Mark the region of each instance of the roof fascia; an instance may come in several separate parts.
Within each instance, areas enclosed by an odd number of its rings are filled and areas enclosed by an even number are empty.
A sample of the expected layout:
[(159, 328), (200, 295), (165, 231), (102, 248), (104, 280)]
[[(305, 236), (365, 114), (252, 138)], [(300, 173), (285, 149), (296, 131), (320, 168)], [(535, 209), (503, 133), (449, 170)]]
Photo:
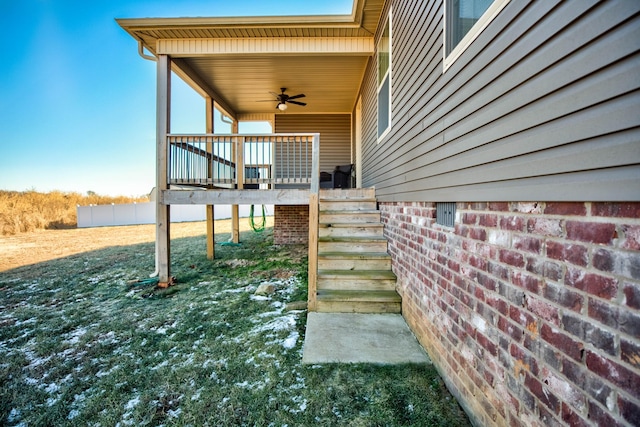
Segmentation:
[(303, 27), (307, 28), (322, 27), (359, 27), (361, 22), (365, 0), (353, 0), (352, 13), (348, 15), (309, 15), (287, 16), (253, 16), (231, 17), (190, 17), (168, 18), (117, 18), (116, 22), (123, 28), (129, 32), (143, 29), (198, 28), (270, 28)]

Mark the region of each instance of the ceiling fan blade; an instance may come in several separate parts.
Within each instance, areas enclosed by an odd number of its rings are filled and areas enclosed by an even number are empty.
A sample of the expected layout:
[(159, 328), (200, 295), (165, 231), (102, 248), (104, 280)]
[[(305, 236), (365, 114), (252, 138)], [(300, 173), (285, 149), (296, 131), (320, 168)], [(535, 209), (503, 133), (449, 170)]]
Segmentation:
[(302, 102), (294, 101), (289, 100), (292, 98), (289, 98), (288, 103), (294, 104), (302, 106), (306, 106), (307, 104)]
[(288, 99), (289, 100), (305, 97), (305, 94), (297, 94), (299, 95), (289, 96)]

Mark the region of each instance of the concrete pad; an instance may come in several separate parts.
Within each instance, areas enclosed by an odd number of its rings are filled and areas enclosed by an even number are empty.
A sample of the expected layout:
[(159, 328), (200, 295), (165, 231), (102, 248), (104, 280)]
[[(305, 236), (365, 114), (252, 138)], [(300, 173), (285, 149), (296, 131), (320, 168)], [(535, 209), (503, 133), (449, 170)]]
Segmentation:
[(307, 323), (302, 360), (303, 364), (344, 363), (371, 363), (376, 364), (431, 363), (430, 359), (413, 334), (400, 314), (323, 313), (309, 312), (307, 319)]

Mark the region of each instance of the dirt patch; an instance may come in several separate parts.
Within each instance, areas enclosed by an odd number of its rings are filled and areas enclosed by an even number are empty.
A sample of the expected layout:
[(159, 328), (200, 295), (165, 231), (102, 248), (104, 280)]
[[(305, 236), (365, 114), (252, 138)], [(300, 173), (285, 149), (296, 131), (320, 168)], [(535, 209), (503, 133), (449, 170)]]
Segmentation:
[[(143, 243), (150, 243), (155, 241), (155, 224), (147, 225), (106, 227), (52, 230), (41, 230), (19, 234), (12, 236), (0, 236), (0, 272), (23, 266), (30, 265), (61, 258), (85, 252), (117, 246), (125, 246)], [(171, 230), (172, 239), (197, 236), (206, 234), (206, 222), (172, 223)], [(231, 233), (231, 220), (219, 220), (215, 222), (215, 234)], [(240, 222), (240, 231), (249, 231), (250, 227), (247, 220), (243, 218)], [(273, 218), (269, 217), (266, 226), (273, 226)]]

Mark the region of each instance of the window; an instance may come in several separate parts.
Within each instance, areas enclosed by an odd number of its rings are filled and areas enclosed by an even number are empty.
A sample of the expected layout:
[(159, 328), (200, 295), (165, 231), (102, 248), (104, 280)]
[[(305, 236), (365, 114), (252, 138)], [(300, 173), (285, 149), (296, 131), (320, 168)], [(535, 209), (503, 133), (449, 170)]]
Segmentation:
[(445, 7), (444, 55), (444, 69), (446, 70), (475, 39), (509, 2), (509, 0), (445, 0)]
[(377, 86), (378, 125), (378, 142), (382, 139), (390, 129), (391, 123), (391, 14), (390, 14), (379, 41), (377, 48), (378, 75)]
[(456, 206), (456, 202), (437, 202), (436, 205), (436, 223), (448, 227), (455, 227)]

